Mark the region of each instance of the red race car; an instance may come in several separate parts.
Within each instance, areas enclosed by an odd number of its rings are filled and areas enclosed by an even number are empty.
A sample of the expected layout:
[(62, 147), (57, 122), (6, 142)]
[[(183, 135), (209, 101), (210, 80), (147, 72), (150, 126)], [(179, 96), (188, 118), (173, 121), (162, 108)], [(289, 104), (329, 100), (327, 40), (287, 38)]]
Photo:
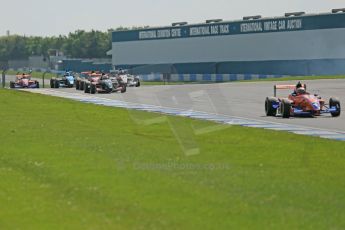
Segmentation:
[(16, 80), (10, 82), (10, 88), (39, 88), (39, 82), (35, 80), (31, 80), (31, 75), (23, 73), (24, 74), (19, 75), (16, 75)]
[[(274, 85), (274, 97), (267, 97), (265, 103), (265, 111), (267, 116), (273, 116), (280, 115), (284, 118), (288, 118), (292, 116), (319, 116), (323, 114), (331, 114), (333, 118), (340, 116), (341, 108), (339, 99), (334, 97), (330, 98), (328, 105), (320, 96), (315, 94), (311, 94), (306, 91), (306, 85), (299, 82), (297, 85)], [(282, 89), (290, 89), (294, 91), (286, 98), (277, 98), (277, 91)]]
[(100, 77), (102, 76), (101, 72), (97, 71), (88, 71), (86, 72), (81, 72), (79, 76), (76, 78), (75, 82), (76, 90), (80, 90), (85, 91), (85, 86), (86, 82), (91, 81), (89, 80), (93, 77)]

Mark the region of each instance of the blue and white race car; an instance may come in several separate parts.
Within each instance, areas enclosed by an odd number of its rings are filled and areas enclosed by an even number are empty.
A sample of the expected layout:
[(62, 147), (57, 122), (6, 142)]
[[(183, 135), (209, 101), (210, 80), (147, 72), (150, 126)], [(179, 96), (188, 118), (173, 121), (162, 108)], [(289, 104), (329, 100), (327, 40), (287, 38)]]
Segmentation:
[(74, 87), (75, 78), (72, 73), (68, 72), (66, 72), (63, 77), (59, 78), (53, 78), (50, 80), (50, 84), (51, 88), (59, 88), (61, 87), (66, 88), (70, 88)]

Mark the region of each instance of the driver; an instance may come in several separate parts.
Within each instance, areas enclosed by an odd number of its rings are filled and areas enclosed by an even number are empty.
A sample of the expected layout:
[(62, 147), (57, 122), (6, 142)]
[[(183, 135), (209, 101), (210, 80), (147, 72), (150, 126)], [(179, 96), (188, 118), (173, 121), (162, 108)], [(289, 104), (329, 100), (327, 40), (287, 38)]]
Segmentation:
[(303, 95), (308, 93), (306, 91), (305, 88), (301, 87), (296, 89), (296, 94), (299, 95)]
[(305, 89), (303, 87), (302, 83), (299, 81), (296, 85), (296, 86), (292, 94), (294, 96), (298, 95), (298, 89), (303, 88), (304, 90), (305, 92)]
[(109, 79), (108, 78), (108, 76), (104, 73), (102, 73), (102, 75), (100, 79), (103, 80)]

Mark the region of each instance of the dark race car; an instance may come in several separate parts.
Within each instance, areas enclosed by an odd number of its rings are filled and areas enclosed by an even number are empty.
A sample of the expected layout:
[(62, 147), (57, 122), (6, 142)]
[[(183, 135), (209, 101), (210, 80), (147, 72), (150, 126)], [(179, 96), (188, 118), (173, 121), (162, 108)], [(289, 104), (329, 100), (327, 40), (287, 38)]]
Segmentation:
[(93, 94), (98, 93), (108, 93), (117, 92), (119, 91), (123, 93), (126, 92), (126, 85), (125, 83), (121, 81), (121, 79), (117, 77), (116, 79), (112, 78), (108, 78), (110, 77), (102, 73), (102, 75), (100, 78), (91, 80), (91, 81), (85, 83), (85, 93), (89, 93)]

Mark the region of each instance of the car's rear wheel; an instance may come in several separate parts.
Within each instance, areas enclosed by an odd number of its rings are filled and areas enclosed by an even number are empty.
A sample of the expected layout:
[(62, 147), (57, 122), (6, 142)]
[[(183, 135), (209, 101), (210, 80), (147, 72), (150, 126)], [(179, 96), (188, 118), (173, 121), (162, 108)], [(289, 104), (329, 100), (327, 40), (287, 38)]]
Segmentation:
[(55, 80), (54, 83), (54, 88), (59, 88), (60, 86), (60, 84), (58, 80)]
[(141, 83), (139, 80), (136, 85), (136, 87), (140, 87)]
[(76, 83), (76, 90), (79, 90), (80, 85), (80, 81), (77, 80)]
[(281, 107), (281, 113), (283, 118), (290, 118), (291, 114), (291, 109), (292, 107), (291, 102), (286, 100), (282, 100)]
[(85, 82), (81, 81), (80, 84), (80, 90), (84, 90), (85, 86)]
[(127, 89), (127, 88), (126, 84), (122, 84), (121, 93), (125, 93)]
[(55, 87), (55, 84), (53, 79), (51, 79), (50, 82), (50, 87), (53, 88)]
[(335, 107), (337, 110), (335, 112), (331, 112), (332, 117), (336, 117), (340, 116), (341, 112), (341, 108), (339, 99), (337, 98), (330, 98), (329, 104), (330, 108)]
[(15, 84), (12, 80), (10, 83), (10, 88), (13, 88), (11, 89), (15, 88)]
[(265, 108), (266, 116), (276, 116), (277, 112), (277, 108), (274, 107), (275, 104), (276, 106), (279, 102), (277, 98), (271, 97), (267, 97), (265, 103)]
[(40, 86), (39, 82), (36, 82), (36, 88), (40, 88)]

